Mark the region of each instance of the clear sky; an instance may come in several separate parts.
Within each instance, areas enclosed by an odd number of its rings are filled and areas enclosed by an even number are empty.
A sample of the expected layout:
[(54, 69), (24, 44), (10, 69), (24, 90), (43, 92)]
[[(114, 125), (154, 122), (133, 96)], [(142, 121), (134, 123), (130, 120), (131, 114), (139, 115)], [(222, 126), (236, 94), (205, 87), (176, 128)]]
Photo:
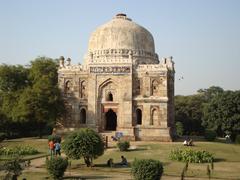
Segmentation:
[(109, 20), (118, 13), (125, 13), (134, 21), (148, 29), (154, 35), (156, 51), (160, 57), (174, 56), (176, 74), (175, 89), (175, 94), (181, 94), (185, 95), (194, 93), (201, 88), (207, 88), (213, 85), (219, 86), (225, 89), (238, 90), (240, 87), (240, 0), (164, 0), (166, 1), (154, 0), (143, 1), (139, 0), (89, 0), (85, 1), (75, 0), (0, 0), (0, 63), (25, 65), (38, 56), (45, 56), (53, 58), (57, 58), (62, 55), (66, 57), (70, 57), (75, 64), (82, 63), (84, 55), (87, 49), (88, 40), (91, 33), (95, 28)]

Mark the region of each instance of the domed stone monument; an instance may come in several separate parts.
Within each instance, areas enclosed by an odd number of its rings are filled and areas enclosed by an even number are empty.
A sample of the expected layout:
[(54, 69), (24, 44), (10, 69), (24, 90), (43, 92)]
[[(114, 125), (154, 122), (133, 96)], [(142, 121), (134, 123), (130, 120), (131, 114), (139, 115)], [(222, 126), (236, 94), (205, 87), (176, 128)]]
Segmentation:
[(114, 18), (105, 24), (97, 28), (92, 34), (89, 40), (88, 50), (85, 56), (83, 65), (71, 65), (71, 59), (69, 58), (65, 61), (62, 55), (59, 60), (59, 85), (66, 103), (67, 113), (65, 118), (58, 122), (61, 126), (63, 131), (70, 131), (79, 128), (88, 127), (92, 128), (101, 133), (114, 133), (121, 134), (125, 138), (133, 140), (148, 140), (171, 141), (174, 133), (174, 106), (173, 102), (174, 98), (174, 64), (172, 57), (164, 58), (160, 61), (155, 51), (154, 39), (150, 32), (143, 27), (134, 22), (124, 14), (117, 14)]

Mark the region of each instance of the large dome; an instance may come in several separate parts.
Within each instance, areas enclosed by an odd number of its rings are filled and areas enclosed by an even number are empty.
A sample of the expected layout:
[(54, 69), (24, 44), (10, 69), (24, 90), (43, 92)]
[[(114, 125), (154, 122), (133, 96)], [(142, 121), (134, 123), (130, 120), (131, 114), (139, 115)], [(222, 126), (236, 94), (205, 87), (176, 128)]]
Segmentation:
[(93, 52), (97, 50), (114, 49), (122, 49), (139, 50), (155, 54), (154, 40), (153, 37), (150, 32), (143, 27), (135, 23), (124, 14), (117, 14), (112, 20), (101, 26), (96, 29), (92, 34), (89, 41), (88, 50), (89, 52)]

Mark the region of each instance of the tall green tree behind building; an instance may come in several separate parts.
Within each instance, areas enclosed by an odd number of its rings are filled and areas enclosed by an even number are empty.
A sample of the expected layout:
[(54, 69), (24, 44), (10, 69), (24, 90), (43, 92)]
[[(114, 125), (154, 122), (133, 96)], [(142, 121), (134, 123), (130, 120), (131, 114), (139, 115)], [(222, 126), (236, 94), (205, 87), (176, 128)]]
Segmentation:
[(207, 128), (215, 130), (218, 134), (219, 135), (227, 134), (231, 134), (231, 138), (234, 140), (237, 134), (240, 134), (240, 91), (224, 91), (224, 92), (215, 96), (209, 102), (205, 104), (203, 111), (203, 125)]
[(39, 136), (42, 137), (42, 131), (47, 124), (53, 126), (58, 118), (60, 118), (65, 113), (64, 103), (61, 97), (61, 94), (57, 84), (58, 75), (57, 72), (57, 62), (50, 58), (40, 57), (33, 60), (28, 68), (21, 66), (12, 66), (4, 65), (0, 66), (0, 85), (2, 85), (0, 89), (1, 96), (0, 103), (0, 112), (6, 116), (7, 116), (9, 122), (23, 123), (27, 123), (34, 124), (34, 127), (37, 128)]
[(208, 104), (214, 97), (219, 95), (223, 93), (225, 91), (220, 87), (216, 86), (212, 86), (206, 89), (201, 89), (197, 91), (197, 94), (185, 96), (175, 96), (175, 121), (177, 122), (181, 122), (183, 125), (183, 129), (184, 129), (183, 133), (186, 135), (202, 135), (204, 132), (205, 127), (206, 129), (206, 124), (203, 124), (203, 110), (204, 106)]

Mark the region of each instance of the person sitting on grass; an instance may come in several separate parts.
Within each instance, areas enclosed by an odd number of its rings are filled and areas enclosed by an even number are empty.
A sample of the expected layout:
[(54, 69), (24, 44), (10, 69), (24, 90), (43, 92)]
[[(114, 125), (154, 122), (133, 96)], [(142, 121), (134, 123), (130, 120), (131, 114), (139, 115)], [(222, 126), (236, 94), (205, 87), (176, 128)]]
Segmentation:
[(189, 139), (187, 146), (193, 146), (193, 140), (191, 139)]
[(184, 140), (183, 145), (186, 146), (187, 146), (188, 142), (187, 144), (187, 140)]
[(108, 158), (107, 165), (109, 167), (113, 167), (114, 166), (113, 159), (111, 157), (109, 160)]
[(188, 138), (184, 140), (183, 145), (186, 146), (193, 146), (193, 140)]
[(124, 166), (128, 166), (128, 164), (127, 159), (123, 156), (121, 156), (122, 161), (121, 161), (120, 165)]

